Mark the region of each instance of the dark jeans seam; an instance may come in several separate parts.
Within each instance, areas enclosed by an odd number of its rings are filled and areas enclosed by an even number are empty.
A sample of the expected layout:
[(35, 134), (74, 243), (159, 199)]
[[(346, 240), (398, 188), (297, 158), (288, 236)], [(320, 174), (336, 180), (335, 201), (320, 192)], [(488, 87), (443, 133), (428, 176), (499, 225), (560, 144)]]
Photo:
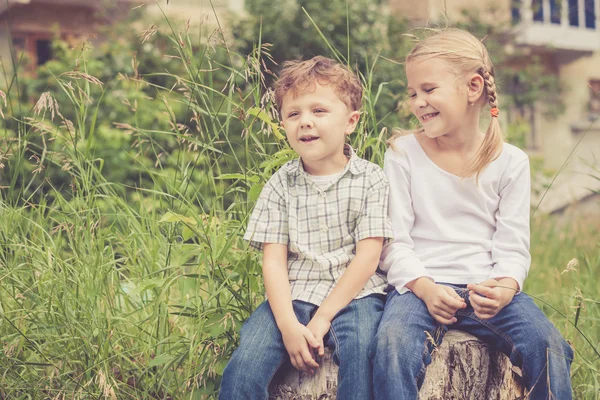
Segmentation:
[(424, 348), (421, 356), (420, 359), (421, 366), (419, 371), (416, 376), (415, 375), (417, 387), (418, 387), (422, 386), (418, 383), (422, 383), (422, 378), (424, 378), (427, 368), (428, 365), (426, 365), (425, 360), (427, 356), (432, 356), (427, 343), (427, 339), (426, 337), (424, 344)]
[[(275, 369), (268, 381), (267, 388), (270, 386), (272, 381), (274, 377), (277, 373), (281, 367), (286, 361), (286, 357), (284, 357)], [(287, 354), (287, 357), (289, 360), (289, 354)], [(287, 349), (286, 352), (287, 353)]]

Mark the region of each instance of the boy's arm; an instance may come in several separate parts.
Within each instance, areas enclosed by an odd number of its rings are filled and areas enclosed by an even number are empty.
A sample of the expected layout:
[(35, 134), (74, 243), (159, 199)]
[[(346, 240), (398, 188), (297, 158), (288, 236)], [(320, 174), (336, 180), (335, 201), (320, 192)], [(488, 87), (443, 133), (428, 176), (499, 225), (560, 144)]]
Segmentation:
[(373, 166), (367, 174), (369, 182), (363, 193), (363, 204), (361, 212), (356, 221), (356, 226), (353, 233), (356, 241), (355, 256), (348, 266), (331, 292), (318, 309), (308, 326), (319, 341), (318, 353), (322, 355), (324, 351), (322, 339), (329, 329), (331, 322), (337, 313), (356, 297), (377, 269), (384, 240), (392, 237), (392, 228), (388, 216), (389, 187), (385, 176), (380, 168)]
[(307, 326), (315, 336), (319, 346), (315, 346), (318, 350), (319, 355), (323, 355), (324, 351), (323, 338), (329, 330), (331, 322), (336, 314), (353, 300), (358, 295), (369, 279), (375, 272), (377, 268), (383, 242), (383, 237), (375, 237), (361, 240), (357, 243), (356, 250), (356, 255), (333, 289), (321, 305)]
[(287, 260), (287, 245), (274, 243), (264, 243), (263, 268), (264, 283), (270, 307), (274, 315), (276, 323), (282, 335), (285, 347), (288, 352), (292, 365), (297, 369), (310, 373), (319, 366), (313, 358), (309, 346), (318, 347), (318, 342), (308, 328), (299, 322), (293, 310), (290, 287), (288, 279)]

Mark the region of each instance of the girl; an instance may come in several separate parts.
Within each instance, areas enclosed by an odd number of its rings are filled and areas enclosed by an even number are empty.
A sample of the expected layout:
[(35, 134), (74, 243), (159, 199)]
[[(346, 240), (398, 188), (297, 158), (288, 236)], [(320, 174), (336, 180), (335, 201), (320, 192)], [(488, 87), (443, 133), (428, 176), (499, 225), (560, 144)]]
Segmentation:
[[(385, 156), (384, 169), (390, 183), (390, 211), (395, 239), (383, 248), (380, 267), (387, 272), (389, 283), (396, 288), (389, 295), (373, 346), (375, 399), (416, 399), (431, 357), (428, 337), (435, 337), (439, 344), (447, 329), (459, 329), (473, 334), (494, 348), (507, 354), (514, 365), (521, 367), (525, 386), (531, 399), (571, 399), (570, 366), (574, 352), (527, 294), (519, 292), (530, 268), (529, 237), (530, 175), (528, 156), (516, 147), (503, 142), (498, 120), (497, 94), (492, 63), (484, 45), (468, 32), (448, 28), (420, 42), (406, 58), (406, 71), (412, 111), (423, 127), (416, 134), (393, 138)], [(491, 122), (485, 134), (479, 131), (479, 114), (488, 103), (491, 107)]]

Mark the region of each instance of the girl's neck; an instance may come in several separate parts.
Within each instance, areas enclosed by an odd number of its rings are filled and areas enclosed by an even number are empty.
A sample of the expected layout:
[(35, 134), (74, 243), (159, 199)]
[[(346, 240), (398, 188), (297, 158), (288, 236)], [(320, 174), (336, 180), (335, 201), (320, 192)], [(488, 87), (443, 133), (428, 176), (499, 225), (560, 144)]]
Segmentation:
[(435, 142), (437, 148), (441, 151), (451, 152), (467, 156), (475, 153), (479, 148), (484, 138), (484, 134), (479, 131), (479, 110), (472, 110), (473, 112), (468, 115), (462, 129), (440, 136), (432, 140)]
[(483, 141), (484, 134), (477, 130), (477, 131), (466, 134), (464, 133), (458, 133), (451, 135), (445, 135), (433, 139), (436, 143), (439, 150), (463, 154), (470, 154), (477, 151)]

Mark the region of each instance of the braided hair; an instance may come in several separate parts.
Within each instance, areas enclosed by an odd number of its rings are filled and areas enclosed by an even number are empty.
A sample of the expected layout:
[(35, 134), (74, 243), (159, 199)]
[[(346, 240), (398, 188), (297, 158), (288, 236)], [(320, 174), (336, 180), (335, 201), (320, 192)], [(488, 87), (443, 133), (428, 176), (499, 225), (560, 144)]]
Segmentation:
[(476, 154), (465, 169), (463, 176), (475, 176), (477, 181), (481, 172), (501, 154), (503, 143), (503, 137), (498, 119), (498, 92), (494, 76), (494, 68), (488, 52), (484, 44), (469, 32), (455, 28), (449, 28), (439, 31), (419, 42), (408, 55), (406, 59), (407, 64), (415, 59), (430, 58), (440, 58), (447, 62), (457, 75), (466, 75), (476, 73), (482, 76), (484, 83), (484, 90), (480, 100), (490, 104), (492, 117), (483, 141)]

